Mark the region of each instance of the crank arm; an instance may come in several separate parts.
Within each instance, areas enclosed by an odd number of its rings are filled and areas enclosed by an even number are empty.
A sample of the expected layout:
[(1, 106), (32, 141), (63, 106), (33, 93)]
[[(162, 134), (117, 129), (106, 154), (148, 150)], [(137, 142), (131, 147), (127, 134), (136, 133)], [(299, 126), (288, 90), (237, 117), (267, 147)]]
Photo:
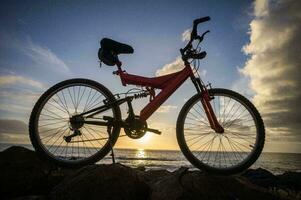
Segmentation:
[(147, 128), (146, 131), (151, 132), (156, 134), (161, 135), (161, 131), (160, 131), (156, 129)]

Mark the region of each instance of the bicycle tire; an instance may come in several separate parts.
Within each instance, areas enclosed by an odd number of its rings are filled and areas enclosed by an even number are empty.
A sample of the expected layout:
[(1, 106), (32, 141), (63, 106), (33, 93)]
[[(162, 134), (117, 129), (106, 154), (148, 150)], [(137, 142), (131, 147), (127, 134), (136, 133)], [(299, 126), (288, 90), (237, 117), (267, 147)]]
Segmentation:
[[(257, 160), (261, 153), (264, 145), (265, 135), (264, 123), (259, 113), (255, 107), (248, 99), (237, 93), (233, 91), (225, 89), (218, 88), (214, 89), (210, 89), (209, 92), (210, 95), (216, 98), (217, 95), (222, 95), (226, 96), (231, 99), (234, 99), (239, 102), (249, 111), (252, 116), (254, 123), (256, 127), (256, 138), (255, 142), (254, 147), (246, 159), (234, 166), (228, 167), (217, 167), (212, 165), (208, 160), (207, 164), (206, 162), (197, 157), (200, 152), (195, 153), (191, 150), (187, 144), (187, 139), (185, 138), (184, 127), (185, 121), (188, 113), (192, 106), (199, 102), (200, 102), (201, 94), (197, 94), (190, 98), (185, 104), (181, 110), (178, 117), (177, 122), (177, 126), (176, 130), (177, 136), (177, 140), (180, 148), (182, 152), (189, 162), (201, 170), (205, 171), (209, 173), (218, 174), (222, 174), (226, 175), (239, 173), (247, 169)], [(217, 151), (212, 151), (216, 153), (215, 154), (215, 160), (217, 156)], [(229, 154), (230, 151), (225, 153)], [(224, 106), (226, 104), (224, 101)], [(223, 137), (222, 135), (218, 137)], [(225, 134), (227, 134), (225, 130)], [(214, 153), (208, 152), (212, 154)]]
[[(92, 88), (96, 91), (98, 91), (105, 96), (108, 101), (114, 101), (115, 99), (114, 95), (103, 85), (95, 81), (87, 79), (76, 78), (63, 81), (53, 86), (43, 93), (36, 103), (31, 113), (29, 124), (29, 134), (31, 142), (35, 150), (40, 158), (48, 160), (60, 166), (72, 168), (75, 167), (80, 167), (85, 165), (92, 164), (98, 161), (107, 155), (111, 149), (111, 148), (116, 142), (119, 136), (120, 130), (120, 126), (113, 126), (111, 134), (111, 144), (108, 139), (102, 148), (94, 154), (84, 159), (75, 161), (71, 161), (63, 160), (48, 152), (41, 140), (39, 134), (38, 123), (39, 116), (40, 118), (41, 111), (47, 102), (53, 95), (58, 93), (62, 89), (72, 86), (77, 87), (75, 86), (83, 85)], [(115, 120), (121, 120), (121, 112), (118, 104), (111, 107)], [(88, 150), (91, 147), (87, 147)]]

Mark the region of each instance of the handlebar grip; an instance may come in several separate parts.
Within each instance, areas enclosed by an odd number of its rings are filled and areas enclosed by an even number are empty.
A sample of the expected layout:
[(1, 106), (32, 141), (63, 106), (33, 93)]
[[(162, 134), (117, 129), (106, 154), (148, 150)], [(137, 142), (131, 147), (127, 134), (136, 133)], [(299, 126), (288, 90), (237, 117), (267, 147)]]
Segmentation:
[(204, 17), (201, 18), (197, 19), (196, 19), (193, 21), (194, 25), (199, 25), (197, 24), (202, 23), (210, 20), (210, 17), (208, 16)]
[(195, 54), (194, 54), (190, 56), (189, 57), (189, 58), (196, 59), (201, 59), (205, 58), (207, 54), (206, 51), (202, 51), (202, 52)]

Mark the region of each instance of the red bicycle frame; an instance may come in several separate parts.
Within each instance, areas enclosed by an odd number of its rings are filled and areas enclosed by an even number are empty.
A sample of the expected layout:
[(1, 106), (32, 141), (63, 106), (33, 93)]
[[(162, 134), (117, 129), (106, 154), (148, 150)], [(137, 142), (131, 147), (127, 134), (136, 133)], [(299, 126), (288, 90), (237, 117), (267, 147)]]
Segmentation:
[(201, 92), (201, 102), (205, 111), (207, 117), (211, 127), (213, 129), (217, 132), (223, 132), (223, 129), (216, 118), (214, 112), (210, 103), (211, 98), (208, 91), (205, 86), (201, 85), (200, 84), (198, 89), (196, 78), (189, 63), (187, 62), (184, 67), (181, 71), (158, 77), (154, 77), (150, 78), (129, 74), (121, 69), (121, 63), (117, 63), (118, 70), (114, 73), (120, 76), (123, 86), (129, 85), (133, 85), (142, 86), (147, 88), (154, 92), (154, 89), (162, 89), (157, 95), (153, 94), (153, 99), (151, 99), (149, 103), (141, 110), (140, 115), (140, 119), (145, 121), (166, 101), (186, 80), (190, 77), (194, 83), (197, 88), (197, 92)]

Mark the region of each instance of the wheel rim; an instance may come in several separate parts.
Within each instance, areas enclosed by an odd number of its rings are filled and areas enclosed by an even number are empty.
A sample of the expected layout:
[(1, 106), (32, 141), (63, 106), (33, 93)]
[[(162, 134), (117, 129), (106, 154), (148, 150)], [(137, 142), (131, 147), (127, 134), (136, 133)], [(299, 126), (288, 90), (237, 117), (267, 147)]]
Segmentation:
[(204, 110), (202, 107), (201, 101), (195, 101), (189, 108), (185, 114), (183, 130), (184, 140), (187, 148), (192, 154), (195, 160), (198, 160), (204, 166), (217, 170), (230, 170), (244, 165), (250, 160), (249, 158), (253, 155), (258, 144), (258, 125), (255, 119), (254, 113), (251, 110), (242, 100), (228, 94), (220, 93), (215, 93), (214, 98), (210, 103), (216, 115), (217, 119), (224, 129), (224, 133), (220, 134), (211, 129)]
[[(42, 103), (37, 113), (35, 128), (37, 135), (37, 139), (46, 154), (58, 161), (69, 163), (79, 163), (98, 155), (100, 151), (108, 145), (109, 141), (106, 127), (87, 124), (82, 124), (79, 126), (80, 134), (72, 138), (70, 143), (65, 141), (64, 136), (69, 136), (75, 131), (71, 129), (74, 128), (70, 122), (70, 118), (75, 115), (102, 105), (104, 100), (108, 98), (100, 89), (91, 85), (83, 83), (73, 83), (61, 87), (52, 92)], [(93, 119), (97, 120), (101, 119), (103, 115), (108, 116), (115, 117), (115, 113), (113, 109), (110, 109), (98, 115)]]

